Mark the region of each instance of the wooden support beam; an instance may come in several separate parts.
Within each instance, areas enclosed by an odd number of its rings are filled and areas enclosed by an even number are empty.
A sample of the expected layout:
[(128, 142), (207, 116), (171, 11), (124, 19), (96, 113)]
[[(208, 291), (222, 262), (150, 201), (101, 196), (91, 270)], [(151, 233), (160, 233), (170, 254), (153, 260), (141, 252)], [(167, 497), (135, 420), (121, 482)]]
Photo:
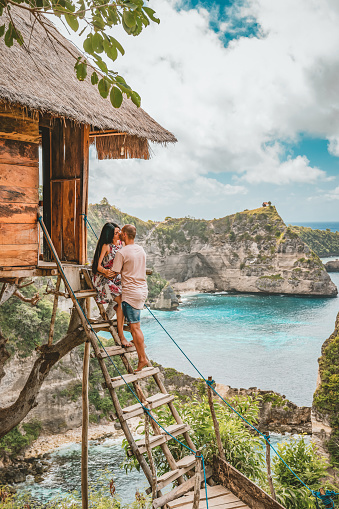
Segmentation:
[(58, 302), (59, 290), (61, 282), (61, 277), (59, 274), (56, 285), (56, 290), (54, 296), (54, 300), (51, 319), (49, 335), (48, 344), (48, 346), (51, 346), (53, 342), (54, 329), (55, 325), (56, 315), (58, 306)]
[[(222, 459), (226, 461), (225, 453), (223, 447), (221, 439), (219, 424), (217, 419), (215, 410), (213, 402), (213, 394), (210, 386), (209, 384), (207, 389), (208, 395), (208, 400), (212, 417), (216, 438), (219, 454)], [(209, 382), (212, 382), (212, 376), (209, 376), (208, 379)]]
[(88, 436), (89, 414), (88, 386), (89, 372), (90, 348), (90, 343), (87, 339), (85, 345), (83, 363), (82, 397), (82, 444), (81, 467), (81, 482), (82, 504), (82, 509), (88, 509), (89, 505), (88, 494)]
[(271, 470), (270, 445), (270, 435), (268, 431), (266, 434), (267, 441), (266, 439), (266, 455), (267, 475), (268, 481), (270, 489), (270, 492), (273, 499), (276, 500), (276, 495), (273, 483), (272, 475), (271, 474)]
[(199, 509), (200, 496), (201, 476), (201, 452), (197, 451), (196, 461), (195, 474), (194, 494), (193, 501), (192, 509)]
[(149, 422), (150, 418), (147, 412), (144, 412), (145, 428), (145, 444), (148, 458), (151, 470), (152, 476), (152, 486), (151, 484), (152, 492), (152, 502), (155, 498), (157, 493), (157, 478), (155, 466), (150, 445), (149, 428)]

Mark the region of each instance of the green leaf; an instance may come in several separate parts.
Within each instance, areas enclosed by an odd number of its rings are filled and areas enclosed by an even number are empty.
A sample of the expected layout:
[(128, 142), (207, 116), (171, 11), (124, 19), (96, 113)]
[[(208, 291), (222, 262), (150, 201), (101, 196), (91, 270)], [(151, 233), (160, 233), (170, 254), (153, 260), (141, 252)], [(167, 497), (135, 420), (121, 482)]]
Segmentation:
[(5, 24), (1, 26), (0, 27), (0, 37), (4, 37), (3, 36), (5, 32)]
[(143, 7), (143, 9), (151, 20), (159, 24), (160, 23), (160, 19), (154, 16), (155, 12), (154, 10), (148, 7)]
[(97, 73), (94, 71), (91, 76), (91, 81), (92, 85), (96, 85), (98, 83), (99, 79)]
[(92, 54), (93, 52), (92, 38), (92, 34), (89, 34), (85, 40), (83, 44), (83, 48), (86, 53)]
[(114, 108), (118, 108), (121, 106), (123, 99), (122, 93), (120, 89), (114, 86), (113, 86), (110, 93), (110, 100)]
[(103, 43), (103, 39), (101, 35), (97, 31), (92, 37), (92, 47), (94, 52), (97, 53), (102, 53), (104, 49)]
[(110, 59), (114, 61), (116, 60), (118, 55), (116, 47), (108, 40), (105, 38), (103, 42), (104, 50), (106, 54)]
[(110, 39), (111, 43), (114, 44), (114, 45), (121, 54), (122, 55), (126, 54), (125, 53), (124, 49), (121, 45), (115, 38), (111, 36)]
[(84, 81), (87, 75), (87, 63), (85, 62), (77, 62), (75, 65), (76, 74), (79, 81)]
[(122, 16), (123, 21), (129, 29), (130, 28), (134, 28), (136, 24), (136, 16), (134, 12), (131, 12), (127, 10), (126, 9), (123, 13), (123, 18)]
[(131, 95), (131, 99), (134, 104), (139, 108), (141, 104), (141, 98), (137, 92), (133, 91)]
[(6, 32), (5, 37), (5, 43), (7, 47), (9, 47), (13, 46), (13, 37), (12, 24), (10, 23), (9, 27)]
[(100, 94), (103, 98), (107, 98), (110, 88), (110, 83), (104, 78), (103, 78), (99, 81), (98, 85), (98, 89)]
[(13, 38), (17, 41), (20, 46), (22, 46), (24, 42), (23, 37), (21, 33), (18, 29), (15, 28), (13, 31)]
[(79, 24), (78, 19), (74, 16), (70, 14), (65, 14), (65, 19), (67, 23), (74, 32), (76, 32), (79, 28)]
[(85, 16), (85, 9), (86, 9), (84, 1), (85, 0), (81, 0), (77, 3), (79, 4), (79, 8), (77, 12), (77, 15), (78, 13), (80, 19), (83, 19)]

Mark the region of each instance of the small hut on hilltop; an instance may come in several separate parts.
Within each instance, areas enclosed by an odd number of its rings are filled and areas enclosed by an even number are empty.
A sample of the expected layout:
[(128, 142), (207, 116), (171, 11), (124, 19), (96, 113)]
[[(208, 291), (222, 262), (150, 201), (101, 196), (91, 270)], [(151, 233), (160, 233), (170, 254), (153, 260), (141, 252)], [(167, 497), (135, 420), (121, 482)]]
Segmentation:
[[(95, 143), (99, 159), (143, 158), (148, 159), (150, 155), (149, 142), (165, 144), (177, 141), (173, 134), (162, 127), (142, 109), (125, 99), (120, 109), (114, 109), (109, 100), (101, 97), (96, 87), (92, 86), (88, 76), (84, 82), (77, 81), (74, 71), (75, 60), (80, 54), (76, 47), (61, 35), (51, 22), (49, 28), (61, 43), (54, 44), (41, 26), (36, 22), (33, 32), (30, 14), (17, 8), (12, 8), (15, 22), (25, 41), (29, 41), (28, 48), (15, 44), (10, 48), (6, 47), (4, 40), (0, 39), (0, 281), (10, 278), (44, 274), (42, 260), (48, 262), (51, 258), (48, 246), (44, 246), (43, 253), (39, 253), (39, 236), (37, 220), (39, 201), (39, 162), (42, 169), (43, 219), (61, 261), (82, 264), (87, 261), (87, 246), (86, 229), (82, 215), (87, 213), (88, 189), (89, 144)], [(4, 14), (0, 21), (0, 27), (6, 20)]]

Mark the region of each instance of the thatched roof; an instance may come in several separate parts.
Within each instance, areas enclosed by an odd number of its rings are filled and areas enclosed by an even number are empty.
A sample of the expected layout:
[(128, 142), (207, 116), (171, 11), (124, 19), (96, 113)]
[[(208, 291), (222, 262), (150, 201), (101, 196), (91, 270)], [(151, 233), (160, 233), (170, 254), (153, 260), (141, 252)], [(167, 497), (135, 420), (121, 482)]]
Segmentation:
[[(101, 97), (96, 87), (91, 85), (89, 77), (83, 82), (77, 80), (74, 70), (74, 60), (67, 50), (49, 40), (44, 30), (39, 24), (35, 23), (31, 39), (32, 23), (30, 14), (12, 6), (11, 12), (17, 26), (27, 43), (30, 39), (28, 51), (15, 42), (11, 48), (7, 48), (2, 37), (0, 40), (0, 100), (23, 106), (32, 110), (51, 114), (55, 116), (69, 119), (81, 124), (89, 124), (93, 129), (106, 130), (115, 130), (155, 142), (160, 143), (177, 142), (175, 136), (161, 126), (143, 110), (135, 106), (131, 100), (125, 100), (119, 109), (114, 109), (109, 100)], [(51, 22), (50, 30), (54, 31), (64, 46), (72, 52), (76, 57), (80, 55), (78, 49), (60, 34)], [(5, 13), (0, 20), (0, 26), (5, 22)]]

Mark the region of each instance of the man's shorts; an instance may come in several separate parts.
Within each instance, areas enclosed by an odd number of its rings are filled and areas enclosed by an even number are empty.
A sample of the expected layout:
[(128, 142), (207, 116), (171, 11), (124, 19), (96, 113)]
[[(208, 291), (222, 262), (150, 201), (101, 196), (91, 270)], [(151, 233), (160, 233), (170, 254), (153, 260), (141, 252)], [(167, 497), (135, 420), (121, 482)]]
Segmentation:
[(123, 313), (128, 323), (136, 323), (140, 322), (141, 312), (141, 310), (133, 307), (128, 303), (125, 301), (122, 302), (122, 307)]

